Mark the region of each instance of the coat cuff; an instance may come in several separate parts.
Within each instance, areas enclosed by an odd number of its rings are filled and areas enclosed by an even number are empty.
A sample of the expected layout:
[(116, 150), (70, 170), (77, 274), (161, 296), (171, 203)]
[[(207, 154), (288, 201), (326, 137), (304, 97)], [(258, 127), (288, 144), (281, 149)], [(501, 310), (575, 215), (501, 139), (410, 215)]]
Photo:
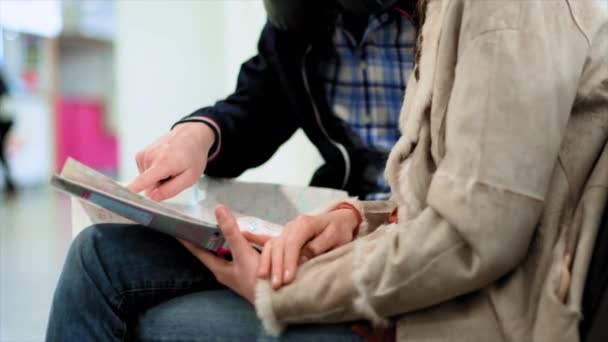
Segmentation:
[(272, 307), (272, 301), (271, 297), (272, 293), (272, 288), (270, 282), (267, 280), (262, 279), (257, 282), (255, 294), (255, 307), (258, 318), (261, 320), (266, 331), (273, 336), (279, 336), (285, 327), (285, 324), (280, 323), (277, 318)]
[[(340, 247), (310, 260), (302, 265), (294, 282), (277, 290), (272, 290), (270, 283), (266, 280), (259, 280), (256, 286), (256, 297), (255, 302), (256, 312), (265, 329), (269, 334), (278, 335), (285, 329), (288, 324), (349, 322), (363, 320), (368, 320), (377, 326), (387, 326), (390, 322), (376, 310), (369, 296), (363, 273), (356, 273), (352, 271), (362, 266), (357, 264), (362, 261), (353, 259), (353, 243)], [(360, 240), (374, 239), (380, 237), (373, 233)]]

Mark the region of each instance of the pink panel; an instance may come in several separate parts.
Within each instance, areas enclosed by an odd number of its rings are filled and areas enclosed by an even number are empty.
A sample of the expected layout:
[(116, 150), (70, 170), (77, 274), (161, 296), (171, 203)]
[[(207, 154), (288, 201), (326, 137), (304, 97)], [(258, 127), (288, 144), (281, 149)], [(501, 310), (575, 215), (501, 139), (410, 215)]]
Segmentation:
[(57, 151), (56, 167), (59, 171), (68, 157), (74, 158), (89, 166), (99, 170), (112, 172), (117, 170), (118, 162), (117, 150), (118, 146), (116, 135), (107, 131), (104, 124), (104, 108), (102, 103), (96, 100), (73, 98), (61, 98), (58, 102), (57, 133), (56, 131)]

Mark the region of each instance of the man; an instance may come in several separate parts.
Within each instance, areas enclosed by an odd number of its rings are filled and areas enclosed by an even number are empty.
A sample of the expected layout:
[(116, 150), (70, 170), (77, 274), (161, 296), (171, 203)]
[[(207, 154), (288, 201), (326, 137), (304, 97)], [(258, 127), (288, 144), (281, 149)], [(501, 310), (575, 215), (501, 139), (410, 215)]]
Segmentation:
[(382, 174), (389, 150), (399, 137), (398, 118), (407, 79), (413, 65), (413, 53), (416, 31), (409, 13), (413, 13), (413, 1), (386, 0), (294, 1), (264, 0), (270, 21), (264, 28), (258, 46), (258, 54), (242, 65), (235, 92), (215, 105), (197, 110), (174, 125), (173, 130), (138, 154), (136, 159), (140, 174), (129, 187), (136, 192), (145, 190), (150, 197), (157, 200), (168, 198), (191, 186), (203, 172), (211, 176), (236, 177), (244, 171), (264, 163), (298, 128), (302, 128), (325, 160), (325, 164), (316, 171), (310, 185), (343, 189), (366, 200), (387, 198), (389, 190)]
[(15, 193), (16, 189), (13, 181), (11, 177), (9, 165), (5, 154), (6, 146), (6, 140), (9, 132), (13, 124), (13, 120), (9, 117), (4, 117), (5, 113), (3, 112), (2, 101), (4, 96), (8, 94), (8, 88), (0, 72), (0, 163), (2, 164), (4, 177), (4, 190), (5, 194), (10, 195)]

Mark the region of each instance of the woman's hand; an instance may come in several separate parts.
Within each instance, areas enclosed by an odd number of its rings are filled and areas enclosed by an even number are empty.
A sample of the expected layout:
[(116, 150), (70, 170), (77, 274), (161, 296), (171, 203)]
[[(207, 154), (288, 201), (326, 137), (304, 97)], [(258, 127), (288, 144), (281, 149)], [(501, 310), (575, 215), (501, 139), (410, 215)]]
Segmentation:
[(339, 209), (317, 216), (300, 216), (287, 224), (279, 237), (273, 238), (266, 236), (247, 233), (242, 234), (250, 241), (264, 247), (258, 267), (257, 276), (267, 279), (270, 275), (273, 289), (277, 289), (284, 285), (288, 284), (294, 280), (298, 265), (327, 251), (348, 243), (352, 241), (359, 223), (357, 215), (351, 209)]
[(255, 300), (255, 287), (258, 279), (257, 275), (257, 271), (260, 255), (249, 243), (241, 233), (234, 217), (230, 211), (225, 207), (220, 205), (215, 209), (215, 213), (219, 227), (226, 240), (229, 245), (233, 260), (229, 261), (214, 255), (208, 251), (201, 248), (187, 241), (180, 240), (181, 243), (211, 271), (219, 282), (225, 285), (253, 304)]

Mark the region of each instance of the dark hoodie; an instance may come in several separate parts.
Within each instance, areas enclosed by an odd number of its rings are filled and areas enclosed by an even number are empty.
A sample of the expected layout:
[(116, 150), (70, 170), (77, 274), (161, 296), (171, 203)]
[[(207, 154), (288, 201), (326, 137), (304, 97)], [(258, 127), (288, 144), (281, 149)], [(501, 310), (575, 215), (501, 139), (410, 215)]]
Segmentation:
[[(215, 121), (221, 130), (221, 147), (218, 155), (208, 163), (205, 174), (219, 177), (236, 177), (246, 170), (264, 163), (298, 128), (302, 128), (306, 135), (319, 151), (325, 162), (315, 173), (310, 181), (311, 185), (348, 190), (349, 194), (361, 197), (376, 192), (376, 180), (383, 167), (387, 157), (385, 153), (366, 147), (347, 123), (335, 116), (330, 109), (321, 78), (317, 72), (319, 64), (330, 50), (333, 21), (339, 7), (326, 5), (326, 0), (306, 0), (307, 7), (300, 1), (288, 2), (294, 6), (281, 7), (267, 7), (268, 15), (274, 19), (265, 25), (258, 43), (258, 53), (241, 66), (236, 89), (231, 95), (211, 106), (200, 109), (181, 120), (186, 121), (195, 117), (206, 117)], [(293, 19), (298, 12), (305, 18), (316, 13), (315, 20), (308, 21), (309, 25), (298, 25), (306, 20)], [(286, 1), (265, 1), (280, 4)], [(283, 11), (279, 17), (278, 11)]]

